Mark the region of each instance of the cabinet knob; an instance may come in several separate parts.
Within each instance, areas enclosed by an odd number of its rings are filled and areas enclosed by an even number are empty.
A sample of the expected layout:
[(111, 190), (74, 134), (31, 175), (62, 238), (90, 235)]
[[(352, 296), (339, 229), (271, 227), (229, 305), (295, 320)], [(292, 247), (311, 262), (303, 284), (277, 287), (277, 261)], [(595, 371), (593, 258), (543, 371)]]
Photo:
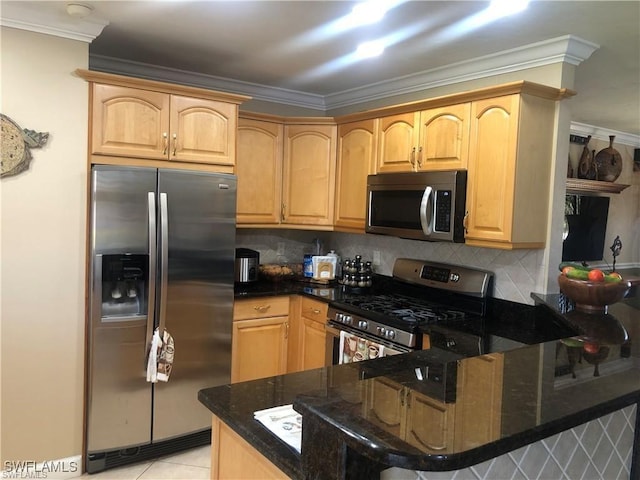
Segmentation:
[(422, 166), (422, 147), (421, 145), (418, 149), (417, 163), (419, 170)]
[(285, 220), (285, 216), (286, 206), (283, 202), (281, 209), (281, 220), (283, 221)]
[(414, 167), (415, 169), (416, 163), (416, 148), (414, 147), (413, 146), (410, 157), (410, 162), (413, 168)]
[(176, 157), (177, 145), (177, 135), (175, 132), (173, 135), (173, 145), (172, 156)]
[(254, 307), (254, 310), (259, 311), (257, 312), (263, 313), (269, 310), (270, 309), (270, 305), (259, 305)]
[(469, 213), (470, 212), (466, 211), (463, 220), (463, 226), (465, 234), (468, 233), (468, 217)]

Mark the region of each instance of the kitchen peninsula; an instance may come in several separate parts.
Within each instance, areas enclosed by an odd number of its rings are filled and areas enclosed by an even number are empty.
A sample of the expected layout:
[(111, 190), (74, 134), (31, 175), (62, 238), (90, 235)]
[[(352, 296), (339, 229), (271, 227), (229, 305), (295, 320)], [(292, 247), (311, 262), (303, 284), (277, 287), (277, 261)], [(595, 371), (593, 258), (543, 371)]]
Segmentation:
[[(419, 471), (449, 471), (476, 469), (491, 478), (509, 478), (516, 471), (525, 478), (639, 478), (640, 444), (637, 411), (640, 400), (640, 325), (635, 297), (611, 306), (609, 313), (620, 322), (629, 337), (623, 344), (610, 348), (609, 357), (599, 365), (587, 367), (587, 357), (581, 358), (579, 368), (570, 369), (565, 339), (538, 342), (534, 339), (523, 347), (457, 361), (458, 379), (456, 402), (443, 402), (431, 397), (423, 379), (428, 360), (439, 352), (433, 349), (358, 363), (335, 366), (206, 389), (199, 392), (199, 400), (214, 414), (213, 431), (244, 445), (250, 457), (236, 456), (222, 465), (214, 455), (212, 479), (232, 461), (241, 465), (259, 465), (261, 459), (273, 476), (296, 478), (395, 478), (399, 469)], [(254, 418), (253, 411), (291, 403), (303, 419), (301, 454), (279, 440)], [(543, 319), (553, 310), (553, 317), (562, 318), (563, 300), (557, 295), (534, 295), (537, 306), (530, 308)], [(494, 389), (496, 394), (474, 403), (474, 388)], [(500, 362), (502, 375), (497, 379), (489, 376), (495, 369), (485, 368), (486, 362)], [(467, 381), (464, 372), (472, 372), (474, 381)]]

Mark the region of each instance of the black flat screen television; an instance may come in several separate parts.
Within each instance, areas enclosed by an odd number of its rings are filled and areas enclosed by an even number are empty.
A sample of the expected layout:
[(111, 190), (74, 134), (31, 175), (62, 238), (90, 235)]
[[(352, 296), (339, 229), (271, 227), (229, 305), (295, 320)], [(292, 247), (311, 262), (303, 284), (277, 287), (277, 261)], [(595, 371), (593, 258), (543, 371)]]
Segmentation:
[(604, 197), (573, 195), (566, 195), (565, 206), (565, 217), (568, 228), (568, 234), (563, 242), (562, 261), (601, 261), (604, 257), (604, 248), (609, 205), (609, 197)]

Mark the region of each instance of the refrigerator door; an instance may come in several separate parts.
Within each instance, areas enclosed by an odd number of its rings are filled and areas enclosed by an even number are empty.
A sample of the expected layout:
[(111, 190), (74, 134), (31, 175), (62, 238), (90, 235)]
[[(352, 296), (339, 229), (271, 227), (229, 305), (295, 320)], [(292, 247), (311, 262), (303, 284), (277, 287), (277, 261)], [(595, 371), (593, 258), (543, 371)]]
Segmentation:
[(210, 428), (210, 413), (196, 400), (199, 389), (230, 382), (233, 291), (234, 282), (236, 177), (232, 175), (173, 170), (159, 170), (158, 185), (159, 206), (158, 225), (160, 242), (158, 246), (159, 268), (158, 308), (157, 317), (160, 323), (175, 339), (175, 356), (172, 373), (167, 383), (160, 382), (154, 385), (153, 442), (164, 440)]
[(145, 360), (148, 336), (153, 324), (155, 277), (153, 255), (155, 248), (155, 205), (153, 201), (156, 189), (157, 170), (149, 169), (97, 166), (92, 169), (91, 198), (91, 228), (90, 307), (88, 342), (87, 453), (91, 453), (146, 444), (151, 440), (151, 388), (145, 378)]

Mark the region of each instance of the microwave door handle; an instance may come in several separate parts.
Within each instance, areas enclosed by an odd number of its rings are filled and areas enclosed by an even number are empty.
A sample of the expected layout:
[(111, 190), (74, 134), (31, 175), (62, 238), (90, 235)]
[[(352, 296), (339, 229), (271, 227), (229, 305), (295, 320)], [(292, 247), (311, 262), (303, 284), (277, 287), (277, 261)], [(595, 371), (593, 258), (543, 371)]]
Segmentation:
[(422, 229), (424, 234), (428, 236), (433, 233), (433, 217), (432, 208), (429, 207), (432, 205), (433, 188), (431, 186), (427, 186), (424, 191), (421, 202), (420, 207), (420, 220)]

